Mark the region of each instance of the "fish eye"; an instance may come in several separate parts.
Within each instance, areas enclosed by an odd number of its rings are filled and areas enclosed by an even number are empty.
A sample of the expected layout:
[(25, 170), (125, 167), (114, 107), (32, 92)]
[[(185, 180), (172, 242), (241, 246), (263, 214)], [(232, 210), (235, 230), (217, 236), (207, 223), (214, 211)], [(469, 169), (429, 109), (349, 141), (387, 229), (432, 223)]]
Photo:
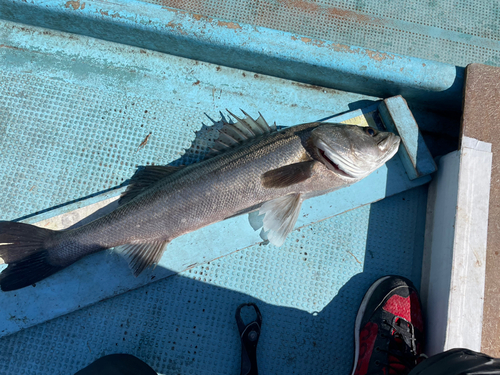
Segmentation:
[(377, 132), (374, 128), (368, 127), (365, 130), (366, 134), (367, 134), (373, 137), (374, 136), (378, 133)]

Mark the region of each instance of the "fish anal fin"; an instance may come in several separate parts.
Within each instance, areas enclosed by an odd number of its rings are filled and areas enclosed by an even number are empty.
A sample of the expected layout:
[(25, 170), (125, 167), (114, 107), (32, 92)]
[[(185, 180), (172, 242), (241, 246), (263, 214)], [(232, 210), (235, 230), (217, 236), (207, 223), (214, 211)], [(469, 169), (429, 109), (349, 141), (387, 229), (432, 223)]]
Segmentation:
[(259, 213), (265, 215), (263, 221), (263, 230), (269, 232), (267, 235), (269, 242), (278, 247), (284, 243), (288, 234), (293, 230), (299, 214), (302, 202), (301, 194), (290, 194), (264, 203), (259, 210)]
[(121, 246), (120, 251), (127, 259), (130, 267), (133, 273), (136, 277), (145, 269), (150, 266), (158, 263), (169, 241), (150, 241), (152, 242), (134, 243)]
[(311, 177), (316, 161), (306, 161), (304, 162), (296, 163), (288, 165), (272, 170), (268, 171), (261, 175), (261, 179), (262, 183), (265, 188), (281, 188), (302, 182)]
[(129, 202), (145, 190), (158, 181), (167, 176), (178, 171), (183, 167), (165, 166), (147, 166), (135, 171), (137, 172), (133, 175), (127, 188), (120, 198), (119, 201), (119, 206)]

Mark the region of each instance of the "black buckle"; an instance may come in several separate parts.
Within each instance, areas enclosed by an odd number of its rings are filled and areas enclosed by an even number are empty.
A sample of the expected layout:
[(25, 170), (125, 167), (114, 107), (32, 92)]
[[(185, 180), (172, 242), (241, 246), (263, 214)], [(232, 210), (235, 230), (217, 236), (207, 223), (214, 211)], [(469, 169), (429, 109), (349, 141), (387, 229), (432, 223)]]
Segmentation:
[[(256, 349), (259, 337), (261, 332), (262, 316), (257, 306), (253, 303), (246, 303), (239, 306), (236, 310), (235, 316), (239, 331), (242, 346), (241, 361), (241, 375), (257, 375), (258, 373), (256, 355)], [(256, 320), (245, 325), (241, 317), (241, 309), (246, 306), (250, 306), (253, 307), (257, 315)]]

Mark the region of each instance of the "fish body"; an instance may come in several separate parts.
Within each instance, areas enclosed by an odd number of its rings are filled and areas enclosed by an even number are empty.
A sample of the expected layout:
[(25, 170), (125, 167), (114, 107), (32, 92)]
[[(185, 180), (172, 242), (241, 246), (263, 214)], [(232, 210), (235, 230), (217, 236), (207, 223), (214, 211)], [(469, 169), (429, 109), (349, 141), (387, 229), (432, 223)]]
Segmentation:
[(1, 290), (14, 290), (34, 283), (92, 253), (105, 249), (123, 245), (133, 271), (137, 275), (150, 265), (158, 262), (168, 243), (177, 237), (232, 216), (258, 209), (264, 216), (264, 228), (271, 243), (280, 246), (294, 226), (303, 200), (313, 196), (324, 194), (355, 183), (379, 167), (396, 153), (400, 140), (395, 134), (349, 125), (314, 123), (302, 124), (275, 131), (260, 117), (257, 121), (249, 117), (234, 124), (225, 123), (218, 142), (219, 154), (198, 163), (181, 167), (147, 167), (134, 175), (116, 210), (79, 228), (60, 231), (51, 231), (20, 223), (0, 222), (0, 256), (9, 266), (0, 276)]

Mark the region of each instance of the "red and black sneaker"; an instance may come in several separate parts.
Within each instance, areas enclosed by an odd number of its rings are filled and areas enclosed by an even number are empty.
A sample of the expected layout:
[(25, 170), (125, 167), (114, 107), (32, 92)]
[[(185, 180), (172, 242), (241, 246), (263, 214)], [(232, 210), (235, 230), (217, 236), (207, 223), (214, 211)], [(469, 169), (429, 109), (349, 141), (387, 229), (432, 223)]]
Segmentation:
[(409, 280), (398, 276), (385, 276), (375, 282), (366, 293), (361, 303), (357, 316), (355, 326), (355, 355), (352, 375), (383, 374), (389, 375), (408, 374), (420, 361), (424, 357), (422, 353), (423, 333), (423, 320), (420, 301), (416, 289)]

